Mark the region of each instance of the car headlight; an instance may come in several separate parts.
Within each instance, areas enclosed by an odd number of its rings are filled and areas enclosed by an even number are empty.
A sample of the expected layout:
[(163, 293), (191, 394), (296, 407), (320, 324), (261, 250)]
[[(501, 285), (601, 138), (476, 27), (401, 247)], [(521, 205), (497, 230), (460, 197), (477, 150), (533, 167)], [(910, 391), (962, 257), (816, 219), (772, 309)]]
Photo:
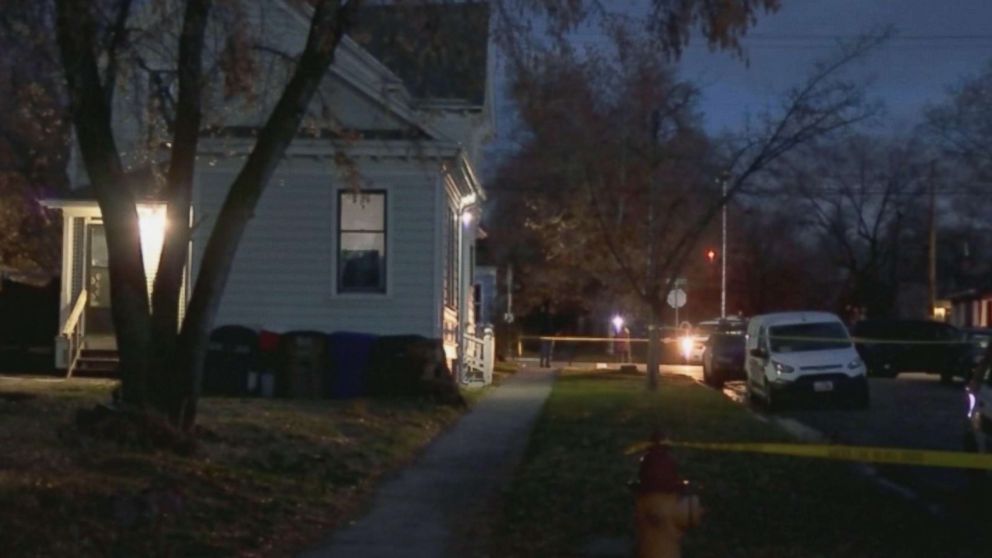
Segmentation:
[(855, 359), (848, 363), (847, 368), (852, 370), (855, 369), (859, 368), (863, 366), (863, 361), (859, 358), (855, 358)]
[(694, 343), (693, 339), (690, 337), (684, 337), (680, 339), (680, 348), (682, 353), (685, 358), (687, 358), (691, 355)]
[(777, 373), (777, 374), (781, 375), (788, 374), (792, 373), (795, 369), (794, 367), (778, 362), (772, 361), (772, 363)]

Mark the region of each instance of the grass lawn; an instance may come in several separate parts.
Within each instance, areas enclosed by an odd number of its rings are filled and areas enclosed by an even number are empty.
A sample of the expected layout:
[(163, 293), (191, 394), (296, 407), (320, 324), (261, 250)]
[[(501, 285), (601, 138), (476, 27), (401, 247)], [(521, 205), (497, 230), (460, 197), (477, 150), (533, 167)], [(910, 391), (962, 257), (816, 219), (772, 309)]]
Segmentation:
[(0, 537), (0, 556), (292, 556), (361, 511), (379, 476), (409, 462), (418, 450), (462, 413), (459, 409), (410, 400), (305, 401), (204, 398), (200, 423), (206, 430), (198, 456), (187, 458), (164, 452), (131, 450), (79, 436), (72, 424), (74, 411), (108, 400), (113, 382), (88, 380), (51, 381), (3, 377), (0, 381)]
[[(678, 441), (790, 441), (788, 436), (720, 395), (681, 376), (665, 376), (658, 393), (645, 392), (643, 376), (597, 372), (566, 372), (560, 377), (531, 438), (525, 458), (484, 536), (490, 538), (486, 555), (521, 557), (586, 556), (594, 541), (633, 540), (632, 496), (626, 484), (636, 476), (639, 456), (624, 456), (624, 447), (647, 438), (656, 426)], [(702, 525), (688, 534), (683, 548), (685, 556), (716, 557), (887, 557), (990, 556), (990, 535), (939, 524), (923, 511), (854, 474), (848, 465), (836, 462), (770, 456), (677, 450), (674, 454), (683, 476), (699, 486), (706, 511)]]

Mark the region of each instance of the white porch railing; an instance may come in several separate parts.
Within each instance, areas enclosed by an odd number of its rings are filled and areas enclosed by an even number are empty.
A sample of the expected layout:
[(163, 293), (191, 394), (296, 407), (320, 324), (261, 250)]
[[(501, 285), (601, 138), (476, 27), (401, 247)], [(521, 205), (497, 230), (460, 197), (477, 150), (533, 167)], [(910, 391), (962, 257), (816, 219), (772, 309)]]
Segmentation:
[(79, 294), (73, 304), (70, 311), (61, 327), (59, 335), (56, 341), (57, 347), (56, 353), (58, 360), (56, 364), (60, 367), (65, 366), (67, 378), (71, 377), (77, 364), (83, 348), (82, 323), (81, 317), (86, 306), (88, 295), (87, 291), (84, 287)]
[(463, 335), (464, 350), (462, 355), (465, 374), (463, 379), (464, 383), (479, 383), (486, 385), (491, 384), (495, 358), (495, 342), (492, 326), (486, 326), (483, 330), (483, 336), (480, 338), (467, 333)]

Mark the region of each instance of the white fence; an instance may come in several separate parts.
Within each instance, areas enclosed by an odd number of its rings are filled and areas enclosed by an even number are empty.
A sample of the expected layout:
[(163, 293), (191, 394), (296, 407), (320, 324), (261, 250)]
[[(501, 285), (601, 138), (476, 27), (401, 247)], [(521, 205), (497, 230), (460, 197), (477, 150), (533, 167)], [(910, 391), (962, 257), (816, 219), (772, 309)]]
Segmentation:
[(462, 381), (466, 383), (473, 383), (487, 385), (491, 383), (495, 359), (495, 340), (492, 326), (485, 326), (482, 338), (466, 333), (463, 337), (464, 347), (463, 356), (463, 365), (464, 373)]

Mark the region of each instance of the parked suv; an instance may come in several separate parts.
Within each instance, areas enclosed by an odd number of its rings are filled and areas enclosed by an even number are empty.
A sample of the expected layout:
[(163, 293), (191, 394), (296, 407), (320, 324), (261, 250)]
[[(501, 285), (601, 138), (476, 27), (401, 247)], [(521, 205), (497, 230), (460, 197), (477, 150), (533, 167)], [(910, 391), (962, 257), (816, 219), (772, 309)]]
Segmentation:
[(728, 317), (699, 322), (692, 332), (680, 338), (680, 349), (686, 364), (702, 364), (707, 341), (713, 333), (743, 333), (746, 327), (746, 322), (736, 317)]
[(949, 383), (954, 376), (967, 377), (974, 363), (970, 345), (965, 336), (959, 329), (945, 323), (922, 320), (865, 320), (854, 324), (852, 331), (858, 352), (866, 364), (870, 375), (882, 377), (894, 377), (902, 372), (926, 372), (940, 375), (942, 382)]
[(745, 347), (745, 337), (742, 331), (733, 333), (712, 333), (706, 341), (702, 359), (703, 377), (705, 383), (714, 387), (722, 387), (726, 380), (739, 380), (744, 378)]
[(789, 312), (756, 316), (747, 324), (746, 387), (750, 398), (761, 398), (770, 410), (777, 408), (786, 397), (807, 396), (840, 396), (853, 408), (867, 408), (869, 404), (869, 391), (864, 364), (855, 349), (846, 327), (836, 315), (824, 312)]
[(988, 349), (990, 342), (992, 342), (992, 328), (965, 328), (962, 331), (969, 346), (971, 357), (971, 362), (976, 366), (980, 364)]

